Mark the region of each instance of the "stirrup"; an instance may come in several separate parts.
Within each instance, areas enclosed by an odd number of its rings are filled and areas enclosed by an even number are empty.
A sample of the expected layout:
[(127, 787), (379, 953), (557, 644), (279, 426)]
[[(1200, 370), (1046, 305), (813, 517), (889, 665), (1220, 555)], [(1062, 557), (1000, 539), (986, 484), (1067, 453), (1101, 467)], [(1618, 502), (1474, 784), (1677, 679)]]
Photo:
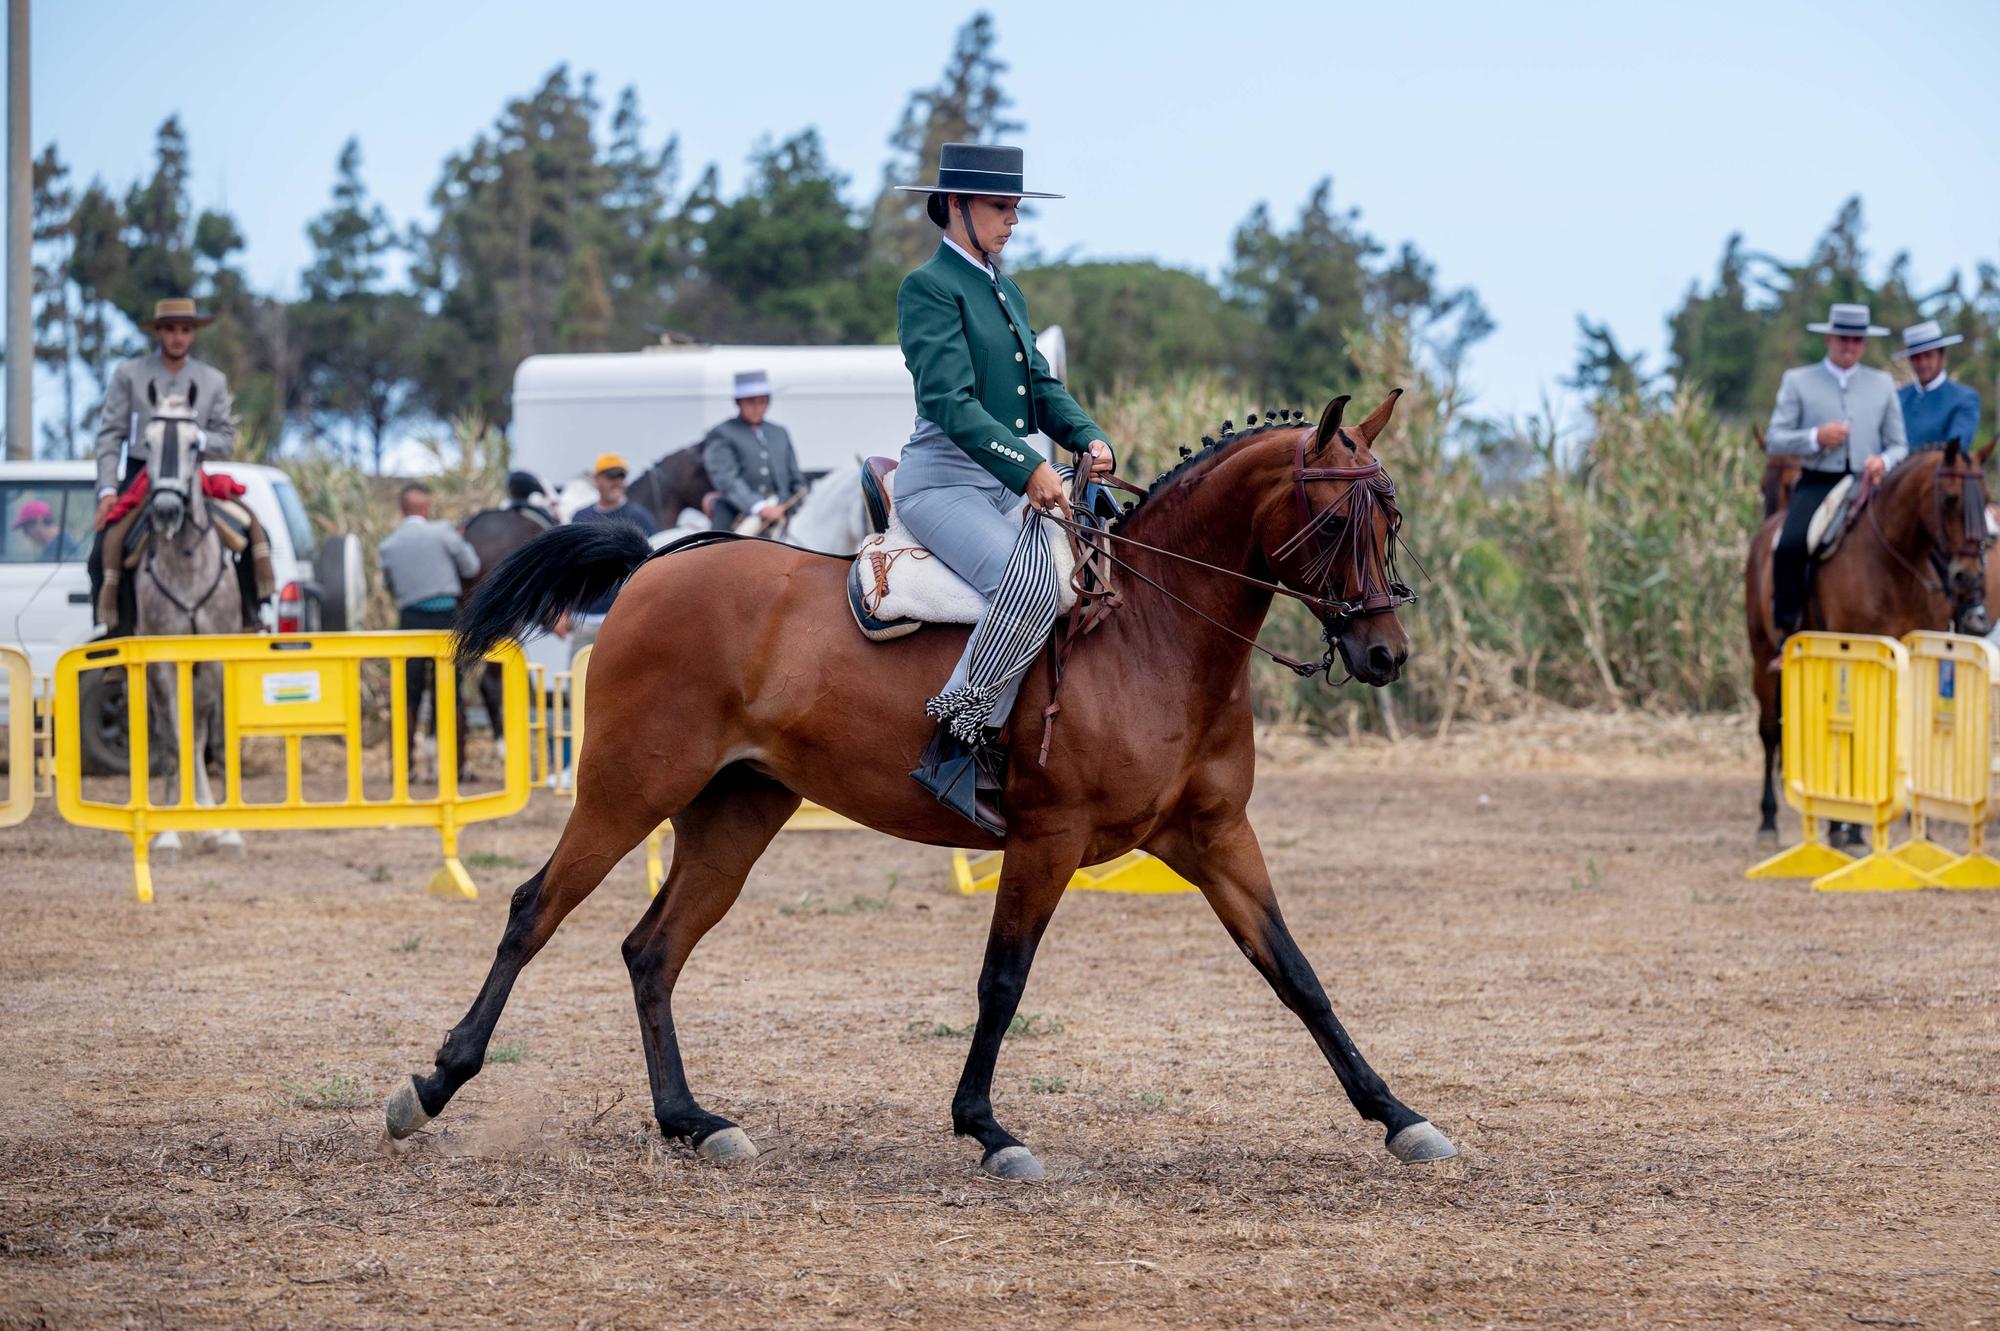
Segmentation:
[(1007, 833), (1004, 817), (991, 801), (983, 798), (982, 779), (991, 779), (991, 774), (981, 770), (980, 754), (951, 734), (947, 725), (939, 723), (919, 765), (910, 775), (941, 802), (991, 836), (1003, 839)]

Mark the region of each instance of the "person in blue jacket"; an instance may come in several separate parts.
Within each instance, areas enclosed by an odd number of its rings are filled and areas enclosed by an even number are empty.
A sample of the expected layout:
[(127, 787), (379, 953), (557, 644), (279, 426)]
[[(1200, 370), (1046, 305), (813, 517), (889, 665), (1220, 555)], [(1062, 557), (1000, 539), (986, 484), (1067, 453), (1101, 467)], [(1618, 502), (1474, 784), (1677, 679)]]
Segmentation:
[(1897, 390), (1908, 438), (1913, 448), (1956, 440), (1962, 448), (1971, 449), (1980, 425), (1982, 408), (1980, 394), (1972, 387), (1950, 380), (1946, 366), (1946, 348), (1963, 341), (1961, 334), (1943, 335), (1938, 321), (1928, 320), (1904, 329), (1905, 347), (1894, 356), (1908, 361), (1915, 381)]

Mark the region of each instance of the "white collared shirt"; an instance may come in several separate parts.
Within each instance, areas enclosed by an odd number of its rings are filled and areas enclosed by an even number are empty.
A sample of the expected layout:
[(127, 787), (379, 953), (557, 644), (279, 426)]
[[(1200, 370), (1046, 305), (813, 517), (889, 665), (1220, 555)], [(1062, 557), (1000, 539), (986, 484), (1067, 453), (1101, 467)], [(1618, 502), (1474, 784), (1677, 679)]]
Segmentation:
[(1823, 361), (1824, 368), (1835, 377), (1840, 386), (1844, 390), (1848, 387), (1856, 371), (1859, 367), (1859, 361), (1853, 366), (1843, 369), (1835, 365), (1829, 358)]
[(1920, 392), (1927, 393), (1934, 391), (1943, 386), (1948, 378), (1948, 370), (1941, 369), (1935, 378), (1920, 385)]
[(968, 262), (987, 275), (991, 279), (995, 279), (996, 275), (990, 263), (977, 258), (947, 234), (942, 237), (944, 243)]

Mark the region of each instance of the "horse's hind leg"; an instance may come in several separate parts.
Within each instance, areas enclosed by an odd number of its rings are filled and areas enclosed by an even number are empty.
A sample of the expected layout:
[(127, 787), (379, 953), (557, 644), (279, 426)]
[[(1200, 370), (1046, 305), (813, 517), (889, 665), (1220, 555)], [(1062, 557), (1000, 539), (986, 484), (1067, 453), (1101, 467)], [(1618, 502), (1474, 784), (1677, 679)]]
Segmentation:
[(1458, 1154), (1443, 1134), (1391, 1094), (1382, 1078), (1368, 1065), (1336, 1016), (1318, 978), (1283, 921), (1256, 838), (1246, 818), (1219, 827), (1171, 835), (1148, 847), (1199, 888), (1232, 938), (1289, 1009), (1306, 1025), (1359, 1114), (1385, 1126), (1387, 1150), (1404, 1163), (1429, 1162)]
[(549, 861), (513, 893), (508, 921), (489, 972), (469, 1011), (448, 1035), (437, 1054), (433, 1071), (400, 1084), (386, 1106), (387, 1130), (391, 1139), (404, 1139), (442, 1111), (456, 1091), (482, 1068), (487, 1046), (514, 983), (523, 967), (539, 952), (565, 916), (600, 884), (606, 875), (661, 820), (655, 804), (643, 799), (614, 797), (601, 779), (582, 783), (577, 804)]
[(740, 766), (720, 772), (698, 798), (674, 816), (675, 840), (673, 862), (663, 887), (623, 945), (623, 954), (631, 977), (646, 1056), (655, 1116), (665, 1137), (690, 1141), (704, 1157), (722, 1163), (754, 1158), (758, 1150), (738, 1126), (703, 1109), (693, 1097), (684, 1073), (671, 1007), (673, 987), (695, 945), (732, 907), (751, 868), (800, 803), (799, 795)]

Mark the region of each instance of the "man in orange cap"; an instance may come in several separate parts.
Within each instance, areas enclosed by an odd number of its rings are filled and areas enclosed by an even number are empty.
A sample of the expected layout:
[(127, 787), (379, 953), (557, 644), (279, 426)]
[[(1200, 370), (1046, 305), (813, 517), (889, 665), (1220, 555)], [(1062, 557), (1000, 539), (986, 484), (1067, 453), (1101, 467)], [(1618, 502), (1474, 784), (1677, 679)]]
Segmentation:
[[(660, 526), (651, 511), (627, 499), (628, 466), (620, 454), (607, 452), (597, 457), (592, 477), (599, 494), (598, 503), (579, 510), (570, 521), (574, 523), (628, 523), (649, 537)], [(584, 606), (571, 618), (571, 657), (592, 643), (616, 595), (615, 587)]]

